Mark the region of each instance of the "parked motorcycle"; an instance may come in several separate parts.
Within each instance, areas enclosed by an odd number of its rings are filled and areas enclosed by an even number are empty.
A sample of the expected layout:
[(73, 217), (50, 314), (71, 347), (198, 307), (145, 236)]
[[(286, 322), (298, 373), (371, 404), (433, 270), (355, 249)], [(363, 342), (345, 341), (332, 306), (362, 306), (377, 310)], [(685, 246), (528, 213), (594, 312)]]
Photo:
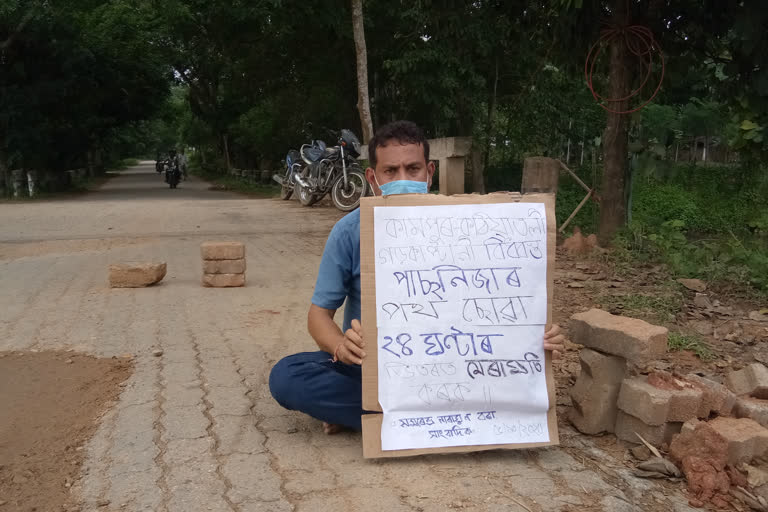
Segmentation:
[(273, 180), (281, 185), (281, 199), (286, 200), (290, 199), (292, 197), (296, 183), (295, 176), (301, 173), (305, 165), (298, 151), (293, 149), (288, 152), (285, 161), (285, 171), (280, 175), (277, 174), (273, 175)]
[(300, 148), (300, 157), (306, 165), (300, 171), (291, 174), (295, 183), (294, 191), (302, 205), (308, 206), (318, 201), (329, 193), (334, 204), (340, 211), (351, 211), (359, 206), (360, 199), (366, 195), (368, 186), (364, 173), (356, 160), (360, 153), (360, 143), (356, 136), (348, 129), (343, 129), (340, 133), (337, 146), (327, 147), (323, 141), (317, 140)]
[(170, 188), (173, 189), (177, 188), (177, 186), (181, 179), (181, 171), (177, 160), (168, 160), (165, 165), (165, 180), (167, 184), (168, 182)]

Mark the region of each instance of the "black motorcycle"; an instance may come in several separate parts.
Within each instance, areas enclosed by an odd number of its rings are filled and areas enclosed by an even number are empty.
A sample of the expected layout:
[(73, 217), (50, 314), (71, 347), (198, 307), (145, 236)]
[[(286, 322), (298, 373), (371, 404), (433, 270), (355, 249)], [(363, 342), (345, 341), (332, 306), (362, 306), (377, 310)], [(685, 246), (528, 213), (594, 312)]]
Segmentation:
[(343, 129), (340, 133), (337, 146), (329, 147), (321, 140), (316, 140), (309, 144), (303, 145), (299, 153), (305, 165), (298, 167), (290, 166), (285, 171), (294, 181), (294, 191), (302, 205), (308, 206), (318, 201), (329, 193), (334, 204), (340, 211), (351, 211), (358, 207), (361, 199), (367, 194), (368, 186), (363, 170), (355, 159), (360, 155), (360, 143), (356, 136), (348, 129)]
[(167, 184), (168, 182), (170, 188), (173, 189), (177, 188), (177, 186), (181, 179), (181, 171), (177, 160), (173, 159), (169, 159), (165, 164), (165, 180)]

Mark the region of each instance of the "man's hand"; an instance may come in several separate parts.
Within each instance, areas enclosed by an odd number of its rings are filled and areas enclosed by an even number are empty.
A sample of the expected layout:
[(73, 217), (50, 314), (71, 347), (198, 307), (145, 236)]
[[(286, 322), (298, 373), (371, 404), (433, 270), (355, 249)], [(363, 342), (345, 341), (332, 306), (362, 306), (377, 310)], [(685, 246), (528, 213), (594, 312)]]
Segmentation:
[(351, 328), (344, 333), (344, 340), (340, 342), (335, 354), (339, 361), (348, 364), (362, 365), (362, 360), (365, 356), (364, 348), (363, 333), (359, 320), (353, 319), (351, 322)]
[(545, 351), (552, 351), (553, 357), (556, 360), (560, 358), (565, 349), (565, 337), (561, 332), (559, 325), (553, 324), (549, 330), (545, 332), (543, 342)]

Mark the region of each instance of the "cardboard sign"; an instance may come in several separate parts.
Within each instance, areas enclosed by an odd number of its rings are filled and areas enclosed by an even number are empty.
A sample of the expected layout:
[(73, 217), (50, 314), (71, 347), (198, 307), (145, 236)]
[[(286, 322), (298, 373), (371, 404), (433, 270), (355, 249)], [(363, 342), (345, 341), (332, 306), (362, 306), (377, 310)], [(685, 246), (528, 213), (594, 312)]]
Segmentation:
[(541, 347), (544, 325), (550, 324), (555, 250), (554, 194), (497, 193), (488, 195), (404, 195), (364, 198), (361, 204), (361, 256), (362, 324), (369, 347), (363, 365), (363, 409), (379, 413), (362, 415), (364, 456), (368, 458), (558, 445), (554, 381), (550, 358)]

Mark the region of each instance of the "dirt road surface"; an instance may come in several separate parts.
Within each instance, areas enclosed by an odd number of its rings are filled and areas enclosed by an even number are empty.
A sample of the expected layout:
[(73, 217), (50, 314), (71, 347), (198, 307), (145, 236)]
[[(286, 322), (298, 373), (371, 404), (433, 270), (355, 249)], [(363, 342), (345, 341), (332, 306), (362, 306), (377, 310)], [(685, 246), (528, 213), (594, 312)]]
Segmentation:
[[(80, 479), (72, 485), (72, 494), (85, 511), (388, 511), (576, 511), (688, 510), (684, 495), (655, 482), (632, 477), (628, 466), (561, 422), (562, 448), (372, 461), (363, 460), (359, 433), (325, 436), (318, 421), (280, 408), (271, 398), (266, 384), (270, 365), (287, 354), (315, 348), (305, 329), (305, 318), (325, 237), (341, 214), (332, 208), (303, 208), (293, 201), (246, 199), (233, 194), (210, 191), (207, 184), (193, 178), (171, 191), (147, 162), (107, 182), (99, 191), (72, 200), (0, 204), (0, 350), (71, 350), (104, 357), (132, 354), (135, 368), (116, 405), (102, 417), (95, 435), (85, 446), (86, 457)], [(236, 289), (201, 288), (199, 244), (204, 240), (231, 240), (247, 244), (248, 287)], [(168, 262), (168, 274), (160, 286), (144, 289), (108, 289), (105, 274), (110, 262), (160, 260)]]

